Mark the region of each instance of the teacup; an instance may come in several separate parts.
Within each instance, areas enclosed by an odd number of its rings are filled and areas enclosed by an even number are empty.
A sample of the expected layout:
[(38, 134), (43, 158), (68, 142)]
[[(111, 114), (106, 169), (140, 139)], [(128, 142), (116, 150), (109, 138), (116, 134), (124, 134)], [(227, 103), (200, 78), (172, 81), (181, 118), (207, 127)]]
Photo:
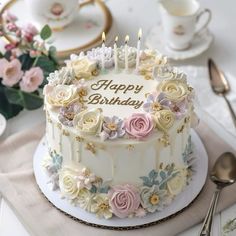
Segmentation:
[[(162, 23), (164, 30), (165, 37), (168, 45), (171, 49), (178, 50), (185, 50), (189, 48), (193, 39), (196, 34), (201, 34), (207, 27), (211, 19), (211, 10), (207, 9), (200, 10), (200, 3), (196, 0), (161, 0), (160, 3), (160, 8)], [(200, 27), (199, 24), (199, 19), (207, 13), (207, 17), (205, 21)]]
[(25, 0), (32, 17), (36, 24), (38, 24), (41, 26), (47, 24), (53, 29), (61, 29), (70, 24), (75, 18), (78, 13), (79, 5), (79, 1), (77, 0)]

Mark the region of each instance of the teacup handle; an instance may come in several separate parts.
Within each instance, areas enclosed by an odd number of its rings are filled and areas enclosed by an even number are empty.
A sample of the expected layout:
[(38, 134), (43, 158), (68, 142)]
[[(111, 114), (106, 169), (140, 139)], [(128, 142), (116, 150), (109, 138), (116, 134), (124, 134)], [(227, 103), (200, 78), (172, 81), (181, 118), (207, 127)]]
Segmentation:
[(198, 23), (200, 19), (203, 15), (208, 14), (208, 17), (206, 21), (195, 33), (195, 35), (199, 35), (206, 29), (212, 18), (212, 14), (210, 9), (203, 9), (203, 10), (199, 12), (196, 19), (196, 23)]
[(94, 2), (94, 0), (87, 0), (80, 3), (80, 0), (78, 0), (78, 4), (79, 3), (81, 8), (90, 4), (93, 4)]

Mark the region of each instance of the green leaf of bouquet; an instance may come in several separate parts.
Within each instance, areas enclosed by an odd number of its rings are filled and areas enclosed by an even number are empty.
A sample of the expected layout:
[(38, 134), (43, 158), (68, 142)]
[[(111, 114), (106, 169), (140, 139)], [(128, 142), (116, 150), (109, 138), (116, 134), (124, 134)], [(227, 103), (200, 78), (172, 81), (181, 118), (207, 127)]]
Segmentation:
[(46, 56), (40, 56), (37, 61), (36, 65), (34, 66), (38, 66), (43, 70), (45, 79), (50, 73), (54, 72), (57, 68), (57, 64), (54, 63), (54, 61), (50, 60), (50, 58)]
[(21, 54), (23, 55), (19, 56), (19, 59), (22, 65), (22, 70), (28, 70), (32, 67), (34, 60), (34, 58), (31, 58), (29, 54)]
[(44, 40), (48, 39), (52, 34), (52, 31), (50, 27), (48, 26), (50, 25), (45, 25), (42, 29), (40, 33), (40, 37)]
[(43, 104), (43, 100), (41, 97), (34, 93), (27, 93), (17, 89), (5, 87), (5, 93), (8, 100), (11, 104), (19, 105), (25, 108), (25, 109), (32, 110), (36, 109), (42, 106)]
[(0, 86), (0, 113), (7, 119), (9, 119), (17, 115), (23, 108), (22, 106), (14, 104), (9, 103), (9, 102), (5, 94), (5, 90), (3, 89), (6, 87)]

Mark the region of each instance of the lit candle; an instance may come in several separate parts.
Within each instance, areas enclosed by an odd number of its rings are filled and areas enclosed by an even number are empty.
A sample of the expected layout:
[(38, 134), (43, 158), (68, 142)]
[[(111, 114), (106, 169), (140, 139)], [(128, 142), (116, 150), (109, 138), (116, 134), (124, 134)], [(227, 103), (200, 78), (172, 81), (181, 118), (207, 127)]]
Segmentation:
[(140, 53), (141, 41), (142, 33), (142, 29), (139, 29), (138, 36), (137, 48), (136, 63), (136, 72), (138, 70), (140, 59)]
[(115, 71), (119, 70), (118, 69), (118, 59), (117, 50), (117, 46), (118, 36), (116, 36), (114, 46), (114, 57)]
[(128, 71), (128, 66), (129, 68), (128, 63), (128, 45), (129, 37), (128, 34), (125, 38), (125, 70)]
[(105, 36), (105, 32), (103, 32), (102, 35), (102, 68), (104, 71), (105, 67), (105, 43), (106, 37)]

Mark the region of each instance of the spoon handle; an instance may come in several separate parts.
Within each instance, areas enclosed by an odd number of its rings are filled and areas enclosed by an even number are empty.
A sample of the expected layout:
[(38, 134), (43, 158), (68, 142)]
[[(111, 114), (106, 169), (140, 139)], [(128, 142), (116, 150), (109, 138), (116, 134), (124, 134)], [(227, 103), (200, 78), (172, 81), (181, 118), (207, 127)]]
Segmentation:
[(235, 128), (236, 128), (236, 115), (232, 107), (232, 106), (229, 101), (225, 95), (223, 95), (224, 98), (227, 104), (230, 111), (231, 117), (232, 117)]
[(217, 189), (214, 193), (213, 197), (212, 198), (211, 203), (206, 216), (204, 220), (202, 228), (200, 232), (199, 236), (210, 236), (211, 234), (211, 230), (212, 226), (213, 218), (216, 208), (219, 196), (221, 189)]

